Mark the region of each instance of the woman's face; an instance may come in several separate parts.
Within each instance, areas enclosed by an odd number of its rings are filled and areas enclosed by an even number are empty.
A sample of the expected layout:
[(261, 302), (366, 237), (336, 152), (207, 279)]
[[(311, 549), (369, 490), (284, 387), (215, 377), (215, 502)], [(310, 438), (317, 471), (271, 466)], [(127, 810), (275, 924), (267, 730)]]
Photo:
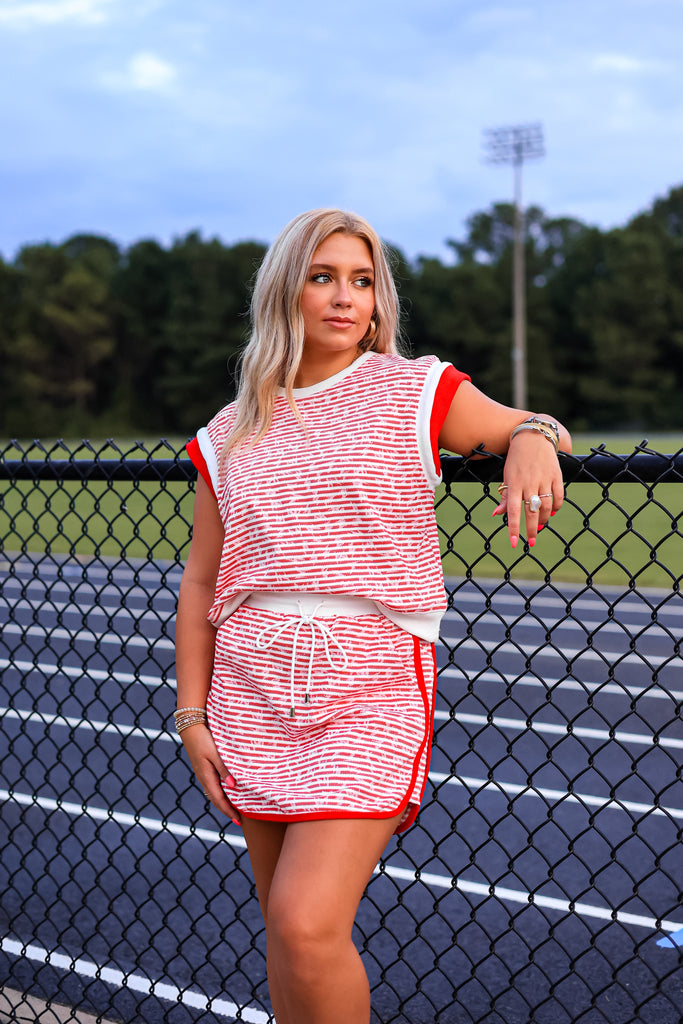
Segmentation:
[(304, 355), (317, 359), (329, 355), (331, 362), (344, 365), (344, 358), (348, 364), (356, 357), (358, 344), (366, 334), (375, 306), (374, 269), (371, 250), (366, 242), (357, 236), (334, 232), (315, 251), (301, 298), (301, 309), (305, 327)]

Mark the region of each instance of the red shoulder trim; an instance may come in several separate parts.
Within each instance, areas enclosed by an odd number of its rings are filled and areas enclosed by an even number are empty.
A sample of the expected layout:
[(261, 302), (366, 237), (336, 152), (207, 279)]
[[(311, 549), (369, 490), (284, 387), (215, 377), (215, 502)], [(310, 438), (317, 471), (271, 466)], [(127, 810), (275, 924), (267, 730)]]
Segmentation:
[(436, 472), (440, 473), (439, 440), (439, 435), (453, 399), (459, 387), (462, 382), (472, 380), (469, 375), (458, 370), (452, 365), (448, 365), (442, 373), (435, 392), (430, 421), (430, 436), (431, 448)]
[(186, 450), (192, 462), (195, 466), (200, 474), (207, 484), (214, 498), (216, 498), (214, 488), (208, 468), (196, 436), (186, 446)]

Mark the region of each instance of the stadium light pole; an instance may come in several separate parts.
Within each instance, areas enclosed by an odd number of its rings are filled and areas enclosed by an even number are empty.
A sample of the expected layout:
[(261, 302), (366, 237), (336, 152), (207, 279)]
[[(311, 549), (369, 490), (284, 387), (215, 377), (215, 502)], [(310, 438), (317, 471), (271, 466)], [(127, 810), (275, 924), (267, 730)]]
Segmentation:
[(522, 196), (522, 169), (525, 160), (545, 156), (543, 128), (539, 122), (484, 130), (484, 137), (487, 162), (512, 164), (514, 175), (514, 231), (513, 254), (513, 334), (512, 357), (513, 381), (513, 403), (517, 408), (527, 409), (526, 322), (525, 245), (525, 220)]

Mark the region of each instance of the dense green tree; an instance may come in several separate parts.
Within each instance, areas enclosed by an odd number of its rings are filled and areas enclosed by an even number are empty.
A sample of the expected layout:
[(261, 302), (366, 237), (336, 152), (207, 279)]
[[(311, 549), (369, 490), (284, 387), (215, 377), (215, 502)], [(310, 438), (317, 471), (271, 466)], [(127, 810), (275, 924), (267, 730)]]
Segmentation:
[(16, 268), (0, 259), (0, 428), (6, 434), (13, 433), (24, 412), (25, 402), (22, 388), (19, 383), (22, 367), (18, 357), (16, 345), (16, 324), (19, 310), (20, 274)]
[(234, 393), (233, 375), (237, 356), (247, 337), (250, 284), (265, 252), (264, 246), (249, 242), (226, 248), (216, 239), (206, 242), (195, 232), (175, 242), (169, 255), (170, 304), (163, 334), (161, 361), (163, 372), (157, 382), (156, 394), (164, 428), (176, 431), (193, 431), (206, 420), (207, 415), (221, 407)]
[[(25, 435), (84, 432), (190, 433), (233, 394), (237, 357), (247, 335), (250, 286), (265, 249), (255, 241), (228, 245), (192, 232), (167, 247), (146, 239), (123, 251), (110, 239), (79, 234), (62, 243), (25, 246), (12, 263), (0, 262), (0, 424), (4, 432)], [(680, 395), (683, 388), (683, 187), (672, 190), (622, 228), (605, 232), (570, 218), (551, 218), (537, 206), (526, 210), (527, 337), (529, 407), (554, 412), (574, 428), (632, 426), (663, 428), (680, 424)], [(404, 331), (411, 354), (437, 353), (471, 374), (476, 384), (499, 401), (511, 401), (513, 206), (500, 202), (469, 217), (462, 238), (448, 240), (452, 260), (423, 256), (411, 263), (397, 247), (388, 247), (400, 298)]]
[(17, 385), (24, 397), (17, 426), (27, 428), (31, 423), (36, 434), (62, 429), (78, 432), (84, 431), (101, 407), (104, 363), (113, 355), (115, 344), (114, 326), (110, 299), (111, 283), (118, 261), (118, 248), (106, 238), (79, 235), (58, 246), (48, 244), (26, 247), (20, 251), (16, 265), (20, 276), (19, 307), (15, 323)]

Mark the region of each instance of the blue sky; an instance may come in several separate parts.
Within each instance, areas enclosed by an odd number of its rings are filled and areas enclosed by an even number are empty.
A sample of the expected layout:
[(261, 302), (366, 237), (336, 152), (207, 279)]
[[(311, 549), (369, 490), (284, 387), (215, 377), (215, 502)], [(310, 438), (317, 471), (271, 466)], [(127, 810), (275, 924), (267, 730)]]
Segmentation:
[(482, 0), (377, 0), (312, 3), (287, 0), (0, 0), (0, 77), (4, 99), (0, 111), (0, 252), (12, 257), (22, 243), (62, 239), (78, 231), (102, 233), (125, 245), (148, 236), (165, 242), (194, 228), (229, 243), (248, 237), (270, 242), (281, 226), (302, 209), (335, 204), (364, 214), (384, 237), (413, 257), (421, 253), (445, 256), (445, 238), (463, 236), (466, 216), (512, 194), (512, 170), (483, 162), (482, 131), (489, 126), (542, 121), (546, 137), (547, 157), (525, 165), (524, 197), (554, 215), (571, 215), (603, 227), (619, 225), (683, 179), (683, 4), (678, 0), (523, 0), (507, 3)]

